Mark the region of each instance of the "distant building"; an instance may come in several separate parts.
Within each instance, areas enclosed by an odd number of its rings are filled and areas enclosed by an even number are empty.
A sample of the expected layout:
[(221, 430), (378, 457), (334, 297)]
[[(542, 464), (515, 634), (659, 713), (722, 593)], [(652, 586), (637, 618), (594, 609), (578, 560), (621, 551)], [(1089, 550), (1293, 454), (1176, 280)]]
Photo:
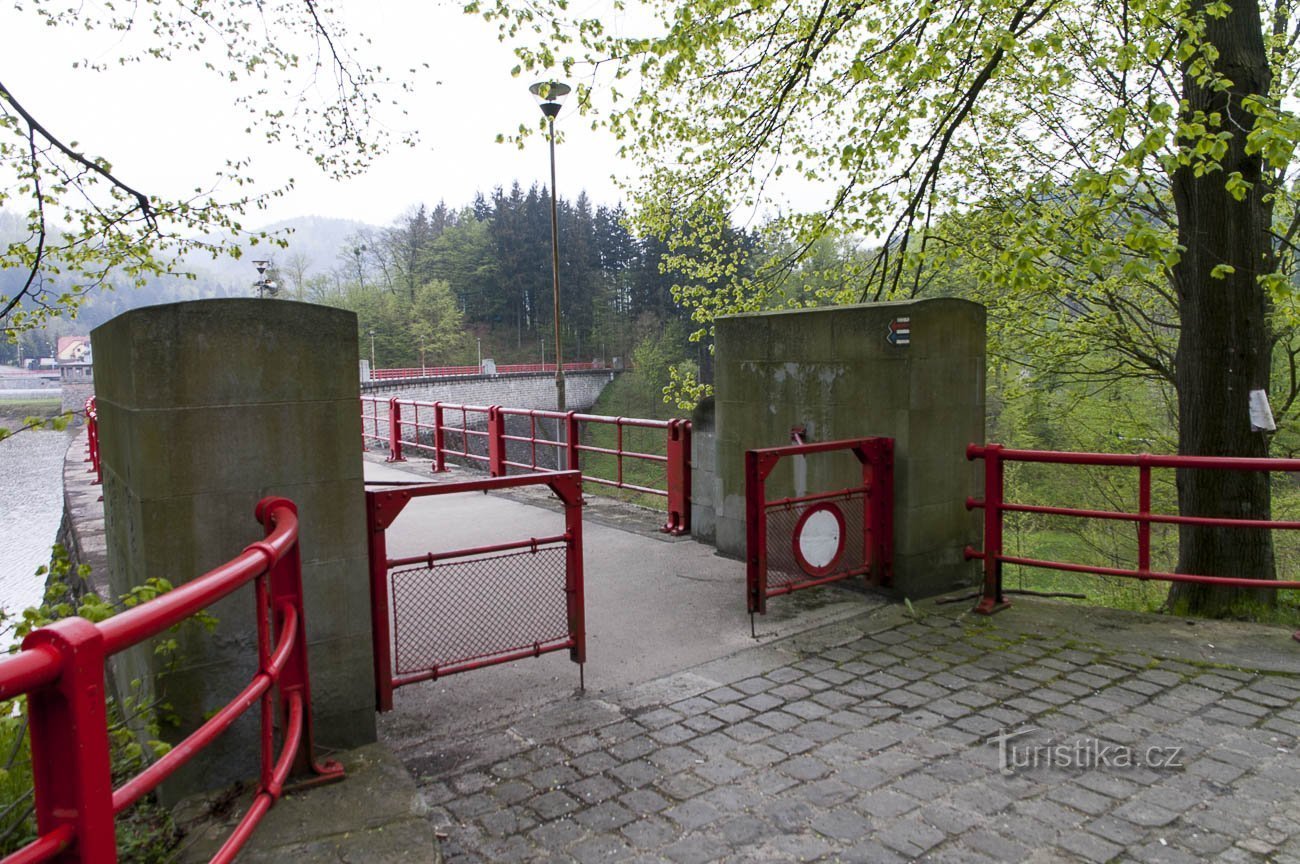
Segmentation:
[(60, 365), (71, 362), (89, 362), (90, 358), (91, 346), (89, 336), (61, 336), (58, 340), (55, 358)]
[(93, 380), (91, 343), (88, 336), (63, 336), (58, 340), (55, 358), (60, 376), (61, 383), (66, 387), (70, 385), (90, 385)]

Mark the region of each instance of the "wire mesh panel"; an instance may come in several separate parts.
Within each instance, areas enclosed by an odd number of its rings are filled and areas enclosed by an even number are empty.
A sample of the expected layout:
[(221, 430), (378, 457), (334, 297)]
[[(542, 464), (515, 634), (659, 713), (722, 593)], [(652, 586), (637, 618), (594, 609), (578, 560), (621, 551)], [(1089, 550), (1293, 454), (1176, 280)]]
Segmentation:
[[(582, 549), (582, 484), (577, 470), (520, 476), (505, 476), (448, 484), (422, 484), (366, 493), (369, 542), (371, 611), (377, 708), (391, 711), (395, 687), (564, 649), (580, 667), (586, 660)], [(435, 551), (406, 558), (388, 557), (386, 531), (411, 500), (430, 496), (489, 491), (545, 484), (564, 506), (563, 531), (549, 536), (519, 538), (518, 533), (492, 545)]]
[[(828, 499), (771, 505), (766, 508), (766, 531), (768, 547), (766, 581), (766, 591), (769, 596), (797, 590), (809, 581), (819, 584), (846, 579), (864, 573), (868, 564), (866, 544), (866, 489), (859, 489), (855, 493)], [(809, 519), (819, 513), (839, 513), (841, 529), (833, 535), (828, 530), (816, 540), (826, 551), (822, 557), (810, 560)]]
[[(868, 438), (752, 450), (746, 452), (747, 605), (750, 613), (766, 614), (767, 598), (859, 576), (878, 586), (892, 582), (893, 440), (886, 438)], [(780, 461), (795, 458), (800, 487), (808, 476), (835, 477), (831, 487), (811, 491), (799, 487), (794, 496), (770, 498), (767, 480)], [(846, 452), (855, 456), (861, 470), (844, 476), (836, 465), (825, 466), (829, 471), (812, 471), (803, 459), (841, 459)]]
[(566, 596), (566, 547), (561, 543), (526, 551), (443, 562), (393, 571), (390, 575), (394, 628), (394, 671), (399, 675), (427, 671), (446, 675), (464, 664), (532, 649), (567, 647), (569, 638)]

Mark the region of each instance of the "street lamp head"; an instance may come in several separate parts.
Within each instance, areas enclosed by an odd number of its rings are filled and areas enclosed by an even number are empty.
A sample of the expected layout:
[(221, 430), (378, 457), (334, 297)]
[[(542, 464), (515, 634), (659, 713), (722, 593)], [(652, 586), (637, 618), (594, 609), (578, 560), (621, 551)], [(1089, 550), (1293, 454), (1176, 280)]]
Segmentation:
[(537, 98), (541, 109), (545, 116), (552, 120), (558, 115), (563, 99), (572, 91), (568, 84), (554, 81), (535, 82), (528, 90)]
[(252, 261), (258, 272), (259, 276), (263, 276), (269, 267), (271, 262), (268, 260), (254, 260)]

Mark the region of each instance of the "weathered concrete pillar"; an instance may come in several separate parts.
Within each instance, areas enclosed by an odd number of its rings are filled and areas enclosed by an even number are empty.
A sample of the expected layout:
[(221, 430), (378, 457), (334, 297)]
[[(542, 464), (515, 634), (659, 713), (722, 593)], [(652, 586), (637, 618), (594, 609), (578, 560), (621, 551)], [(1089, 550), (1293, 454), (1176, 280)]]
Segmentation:
[[(745, 555), (744, 451), (751, 448), (789, 445), (792, 426), (805, 426), (809, 442), (880, 435), (895, 438), (895, 590), (912, 599), (942, 592), (974, 579), (974, 567), (963, 560), (963, 547), (976, 538), (977, 515), (964, 510), (965, 498), (979, 491), (977, 467), (964, 460), (965, 444), (984, 441), (985, 385), (985, 310), (977, 304), (955, 298), (728, 316), (715, 322), (717, 490), (710, 505), (716, 508), (716, 545), (723, 554)], [(818, 482), (817, 469), (843, 476), (855, 470), (851, 456), (838, 460), (808, 460), (809, 483)], [(781, 485), (790, 468), (768, 482), (774, 494), (794, 494)]]
[[(226, 299), (153, 306), (127, 312), (92, 332), (99, 418), (110, 585), (119, 594), (153, 576), (181, 584), (234, 557), (263, 531), (253, 517), (256, 501), (271, 494), (289, 497), (299, 506), (306, 623), (317, 744), (344, 749), (375, 740), (358, 387), (357, 326), (353, 312), (280, 300)], [(218, 618), (215, 634), (188, 627), (181, 633), (177, 668), (168, 673), (147, 646), (121, 655), (114, 672), (119, 693), (139, 678), (146, 698), (159, 691), (181, 719), (181, 730), (163, 731), (173, 741), (239, 692), (257, 670), (253, 591), (243, 590), (209, 610)], [(253, 711), (168, 787), (167, 798), (256, 775), (258, 715)]]
[(719, 482), (717, 464), (716, 419), (715, 401), (713, 397), (706, 397), (696, 407), (691, 416), (692, 430), (691, 475), (691, 510), (690, 535), (699, 542), (716, 545)]

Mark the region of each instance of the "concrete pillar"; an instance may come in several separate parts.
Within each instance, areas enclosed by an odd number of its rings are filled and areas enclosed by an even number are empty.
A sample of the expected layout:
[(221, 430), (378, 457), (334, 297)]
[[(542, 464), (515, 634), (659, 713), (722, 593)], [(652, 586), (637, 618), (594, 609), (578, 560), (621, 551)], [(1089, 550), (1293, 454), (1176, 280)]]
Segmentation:
[[(963, 547), (977, 537), (977, 515), (965, 511), (965, 498), (978, 492), (978, 468), (964, 459), (965, 444), (984, 441), (985, 383), (985, 310), (977, 304), (955, 298), (727, 316), (716, 321), (715, 382), (717, 456), (716, 544), (722, 554), (745, 555), (743, 452), (750, 448), (789, 445), (791, 426), (806, 426), (808, 442), (881, 435), (895, 438), (895, 590), (910, 599), (932, 595), (973, 581), (976, 570), (962, 558)], [(852, 476), (856, 463), (849, 457), (808, 460), (809, 489)], [(793, 494), (792, 467), (786, 464), (768, 482), (773, 494)]]
[(691, 478), (691, 511), (690, 534), (699, 542), (716, 545), (719, 486), (717, 462), (716, 419), (715, 402), (713, 397), (706, 397), (696, 407), (691, 416), (692, 429)]
[[(282, 300), (226, 299), (162, 305), (129, 311), (93, 331), (110, 586), (118, 594), (156, 575), (180, 585), (235, 556), (262, 533), (253, 515), (256, 502), (265, 495), (282, 495), (296, 501), (300, 512), (306, 623), (317, 744), (346, 749), (375, 740), (358, 387), (357, 324), (353, 312)], [(120, 655), (113, 672), (119, 694), (138, 678), (146, 699), (160, 692), (181, 720), (180, 729), (164, 730), (164, 738), (175, 741), (235, 695), (257, 670), (253, 591), (243, 590), (209, 610), (219, 619), (214, 634), (189, 626), (180, 633), (179, 666), (168, 674), (147, 646)], [(258, 714), (252, 712), (167, 787), (166, 799), (256, 775)]]

